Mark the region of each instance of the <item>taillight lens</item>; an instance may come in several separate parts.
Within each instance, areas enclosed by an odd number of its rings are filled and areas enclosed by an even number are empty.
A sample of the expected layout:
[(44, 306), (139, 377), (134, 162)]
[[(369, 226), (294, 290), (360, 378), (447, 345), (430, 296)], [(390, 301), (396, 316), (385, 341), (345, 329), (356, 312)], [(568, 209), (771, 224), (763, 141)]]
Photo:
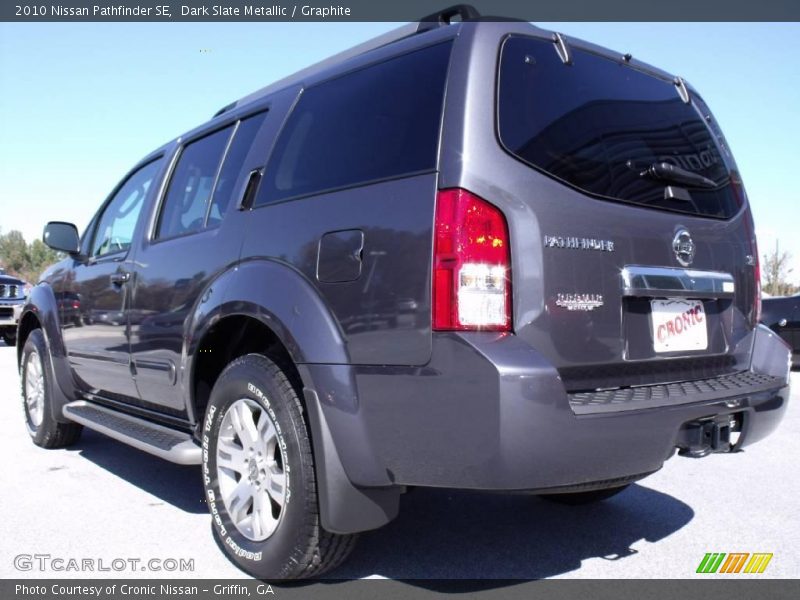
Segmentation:
[(474, 330), (511, 331), (511, 271), (508, 230), (504, 216), (497, 208), (466, 190), (458, 189), (446, 189), (438, 192), (436, 206), (432, 293), (432, 321), (434, 330)]
[[(749, 212), (745, 217), (745, 229), (748, 241), (751, 259), (751, 263), (753, 267), (754, 287), (753, 286), (754, 294), (751, 316), (751, 325), (755, 328), (761, 320), (762, 301), (761, 300), (761, 282), (760, 261), (754, 224), (752, 213)], [(739, 182), (739, 188), (744, 198), (746, 199), (743, 186)]]
[(753, 255), (755, 262), (754, 267), (755, 289), (755, 294), (753, 310), (753, 327), (757, 326), (761, 319), (762, 304), (761, 293), (761, 281), (760, 262), (756, 237), (753, 235), (751, 244)]

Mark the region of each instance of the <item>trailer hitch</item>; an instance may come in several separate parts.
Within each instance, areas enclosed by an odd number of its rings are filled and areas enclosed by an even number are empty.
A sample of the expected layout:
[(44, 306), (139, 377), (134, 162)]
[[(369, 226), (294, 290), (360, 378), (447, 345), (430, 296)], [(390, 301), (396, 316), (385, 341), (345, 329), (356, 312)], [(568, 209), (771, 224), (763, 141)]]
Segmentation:
[(738, 440), (733, 441), (733, 434), (742, 432), (742, 413), (735, 413), (687, 422), (680, 430), (677, 444), (679, 455), (694, 458), (700, 458), (712, 453), (726, 453), (736, 451)]

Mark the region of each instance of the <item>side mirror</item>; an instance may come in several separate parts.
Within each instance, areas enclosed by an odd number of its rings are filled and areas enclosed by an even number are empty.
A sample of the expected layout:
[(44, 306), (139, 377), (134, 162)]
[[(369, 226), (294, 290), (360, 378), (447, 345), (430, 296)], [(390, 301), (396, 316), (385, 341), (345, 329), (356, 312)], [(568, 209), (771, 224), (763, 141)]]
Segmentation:
[(46, 245), (55, 250), (65, 252), (71, 255), (78, 254), (80, 242), (77, 229), (74, 224), (70, 223), (54, 221), (47, 224), (44, 229), (43, 240)]

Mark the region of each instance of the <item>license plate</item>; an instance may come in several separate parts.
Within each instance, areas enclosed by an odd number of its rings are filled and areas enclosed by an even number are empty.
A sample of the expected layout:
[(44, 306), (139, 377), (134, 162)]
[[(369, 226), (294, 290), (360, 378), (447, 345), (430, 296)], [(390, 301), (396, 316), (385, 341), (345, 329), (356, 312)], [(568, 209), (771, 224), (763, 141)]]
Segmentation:
[(708, 345), (707, 322), (702, 301), (681, 299), (653, 299), (651, 303), (651, 320), (653, 344), (655, 353), (704, 350)]

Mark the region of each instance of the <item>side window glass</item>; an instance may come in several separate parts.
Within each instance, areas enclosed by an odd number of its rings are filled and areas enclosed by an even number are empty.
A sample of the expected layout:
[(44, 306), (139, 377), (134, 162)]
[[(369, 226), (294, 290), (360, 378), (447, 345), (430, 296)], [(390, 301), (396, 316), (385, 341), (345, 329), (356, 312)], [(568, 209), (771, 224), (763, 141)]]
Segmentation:
[(442, 110), (451, 43), (447, 42), (412, 52), (315, 85), (303, 91), (276, 142), (256, 202), (257, 206), (301, 195), (307, 195), (384, 179), (435, 169)]
[(129, 177), (107, 205), (97, 221), (97, 226), (95, 230), (91, 250), (91, 255), (96, 257), (127, 250), (130, 246), (135, 228), (147, 193), (157, 173), (161, 160), (156, 160), (144, 166)]
[(191, 143), (184, 148), (169, 184), (162, 206), (155, 238), (167, 238), (182, 235), (204, 228), (206, 211), (211, 197), (221, 160), (231, 134), (233, 125)]
[(234, 190), (233, 187), (237, 179), (244, 161), (267, 114), (261, 113), (240, 121), (233, 140), (227, 153), (216, 184), (209, 212), (207, 226), (211, 227), (220, 223), (229, 205)]

